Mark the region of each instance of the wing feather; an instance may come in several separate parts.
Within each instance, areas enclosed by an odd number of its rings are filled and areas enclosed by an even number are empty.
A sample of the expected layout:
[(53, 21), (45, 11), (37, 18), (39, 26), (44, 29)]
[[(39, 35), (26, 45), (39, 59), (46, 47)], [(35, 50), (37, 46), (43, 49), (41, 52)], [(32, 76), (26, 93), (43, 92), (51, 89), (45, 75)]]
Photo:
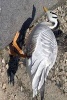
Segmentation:
[[(27, 59), (28, 64), (30, 61), (31, 63), (27, 65), (28, 70), (30, 65), (30, 74), (32, 78), (32, 83), (33, 95), (35, 96), (37, 94), (37, 90), (39, 90), (42, 86), (47, 77), (50, 70), (53, 66), (55, 62), (57, 55), (57, 48), (58, 50), (57, 46), (57, 43), (55, 37), (53, 33), (46, 25), (42, 24), (38, 24), (34, 29), (30, 35), (26, 45), (27, 51), (27, 52), (32, 54), (31, 58), (29, 59)], [(32, 59), (31, 61), (29, 60)]]

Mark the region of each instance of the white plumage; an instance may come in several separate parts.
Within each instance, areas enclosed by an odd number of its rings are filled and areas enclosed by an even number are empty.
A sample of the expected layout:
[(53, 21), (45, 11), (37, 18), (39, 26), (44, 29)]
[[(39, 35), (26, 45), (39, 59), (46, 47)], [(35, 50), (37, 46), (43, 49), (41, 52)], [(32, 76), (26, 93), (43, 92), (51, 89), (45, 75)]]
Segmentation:
[(44, 81), (45, 83), (47, 77), (50, 70), (53, 66), (55, 62), (57, 55), (57, 44), (54, 34), (50, 28), (44, 23), (46, 22), (41, 22), (43, 23), (39, 23), (33, 30), (29, 36), (29, 37), (26, 44), (26, 48), (28, 55), (32, 55), (28, 60), (28, 58), (26, 59), (27, 67), (31, 80), (32, 84), (33, 93), (33, 97), (34, 97), (36, 96), (38, 91), (41, 90), (41, 89), (44, 84)]

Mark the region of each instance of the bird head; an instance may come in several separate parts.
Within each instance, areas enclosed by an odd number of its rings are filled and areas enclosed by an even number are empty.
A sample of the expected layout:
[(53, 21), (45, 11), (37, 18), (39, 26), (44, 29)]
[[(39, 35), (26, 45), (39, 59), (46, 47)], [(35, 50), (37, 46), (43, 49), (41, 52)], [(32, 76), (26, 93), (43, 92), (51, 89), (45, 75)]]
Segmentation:
[(48, 19), (54, 26), (51, 28), (53, 29), (57, 27), (58, 23), (58, 18), (56, 14), (48, 10), (47, 8), (43, 7), (43, 8), (47, 15)]
[(56, 14), (48, 10), (47, 8), (43, 7), (43, 8), (47, 15), (49, 21), (51, 22), (55, 22), (57, 19), (58, 18)]

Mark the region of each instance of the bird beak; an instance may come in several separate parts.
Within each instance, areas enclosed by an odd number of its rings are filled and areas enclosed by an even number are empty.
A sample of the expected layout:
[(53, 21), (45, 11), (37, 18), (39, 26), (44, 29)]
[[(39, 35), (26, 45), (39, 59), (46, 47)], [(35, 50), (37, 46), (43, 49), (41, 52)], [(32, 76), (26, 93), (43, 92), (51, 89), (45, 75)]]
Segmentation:
[(46, 12), (49, 10), (45, 7), (43, 7), (43, 10)]

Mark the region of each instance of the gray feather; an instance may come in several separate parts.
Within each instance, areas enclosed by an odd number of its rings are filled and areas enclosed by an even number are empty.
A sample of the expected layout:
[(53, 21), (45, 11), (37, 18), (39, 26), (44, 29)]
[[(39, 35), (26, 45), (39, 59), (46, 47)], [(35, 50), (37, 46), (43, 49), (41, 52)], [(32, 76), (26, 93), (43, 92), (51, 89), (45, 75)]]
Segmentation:
[[(28, 40), (27, 41), (26, 47), (27, 53), (32, 55), (31, 58), (27, 59), (27, 68), (28, 68), (32, 83), (33, 94), (33, 98), (35, 95), (37, 95), (37, 90), (41, 89), (41, 88), (44, 83), (45, 80), (46, 82), (46, 79), (50, 70), (53, 66), (55, 62), (57, 55), (57, 43), (54, 35), (52, 31), (44, 24), (41, 23), (37, 25), (33, 30), (29, 36)], [(36, 94), (35, 93), (36, 90)]]

